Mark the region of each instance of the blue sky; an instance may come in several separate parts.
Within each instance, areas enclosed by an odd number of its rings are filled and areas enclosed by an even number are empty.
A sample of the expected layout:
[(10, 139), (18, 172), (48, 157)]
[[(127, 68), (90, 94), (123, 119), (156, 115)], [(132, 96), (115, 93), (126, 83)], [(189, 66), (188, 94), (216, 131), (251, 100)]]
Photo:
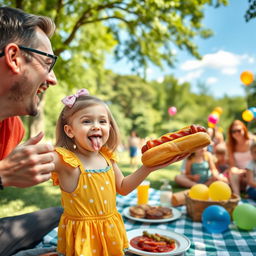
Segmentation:
[[(205, 17), (203, 23), (205, 27), (213, 30), (214, 34), (210, 39), (196, 39), (195, 42), (199, 47), (199, 51), (203, 60), (198, 60), (184, 51), (180, 52), (176, 52), (178, 61), (175, 68), (166, 68), (163, 73), (156, 67), (152, 67), (147, 70), (148, 78), (161, 80), (165, 74), (173, 74), (182, 82), (187, 81), (191, 83), (193, 91), (197, 91), (196, 83), (200, 82), (205, 83), (210, 92), (216, 97), (220, 97), (226, 94), (233, 96), (245, 96), (244, 87), (240, 80), (240, 75), (244, 70), (249, 70), (255, 73), (256, 57), (256, 18), (247, 23), (244, 18), (244, 14), (248, 8), (248, 0), (230, 0), (228, 6), (219, 8), (205, 7)], [(127, 67), (126, 61), (115, 63), (109, 60), (107, 66), (115, 72), (123, 74), (131, 73)]]

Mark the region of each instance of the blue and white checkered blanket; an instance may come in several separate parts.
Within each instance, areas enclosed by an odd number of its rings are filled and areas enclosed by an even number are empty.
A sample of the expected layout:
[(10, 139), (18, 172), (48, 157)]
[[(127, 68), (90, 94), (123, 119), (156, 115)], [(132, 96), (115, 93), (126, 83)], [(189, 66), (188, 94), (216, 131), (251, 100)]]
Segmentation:
[[(186, 252), (186, 256), (229, 256), (249, 256), (256, 255), (256, 228), (252, 231), (244, 231), (239, 229), (232, 223), (227, 231), (217, 234), (208, 233), (203, 227), (201, 222), (193, 222), (186, 214), (186, 206), (176, 208), (182, 212), (182, 216), (177, 220), (170, 222), (153, 224), (140, 222), (131, 220), (125, 217), (123, 217), (125, 225), (127, 231), (139, 228), (147, 229), (150, 228), (156, 228), (173, 231), (184, 235), (191, 240), (191, 248)], [(120, 213), (122, 213), (123, 209), (129, 206), (137, 204), (136, 191), (134, 191), (126, 196), (117, 195), (117, 208)], [(57, 242), (57, 227), (44, 237), (44, 241), (37, 246), (39, 247), (45, 247), (56, 246)], [(150, 189), (150, 204), (155, 205), (159, 204), (159, 191), (154, 189)], [(249, 200), (243, 200), (243, 202), (250, 203), (256, 205), (255, 201)]]

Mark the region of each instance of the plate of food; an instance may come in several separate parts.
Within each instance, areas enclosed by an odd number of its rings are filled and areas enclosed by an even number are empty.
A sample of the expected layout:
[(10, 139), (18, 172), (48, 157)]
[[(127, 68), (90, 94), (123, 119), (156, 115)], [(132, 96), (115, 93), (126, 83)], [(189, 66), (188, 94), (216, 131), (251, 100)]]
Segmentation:
[(173, 221), (181, 217), (182, 213), (178, 210), (177, 209), (172, 207), (152, 206), (151, 206), (147, 204), (143, 205), (137, 205), (129, 207), (126, 207), (123, 211), (123, 215), (129, 219), (141, 222), (150, 223), (161, 223), (166, 222)]
[(177, 255), (181, 254), (185, 252), (189, 249), (191, 245), (191, 241), (185, 236), (176, 232), (170, 230), (152, 229), (134, 229), (136, 230), (127, 231), (127, 235), (129, 242), (129, 246), (128, 251), (137, 255), (150, 256), (168, 256)]

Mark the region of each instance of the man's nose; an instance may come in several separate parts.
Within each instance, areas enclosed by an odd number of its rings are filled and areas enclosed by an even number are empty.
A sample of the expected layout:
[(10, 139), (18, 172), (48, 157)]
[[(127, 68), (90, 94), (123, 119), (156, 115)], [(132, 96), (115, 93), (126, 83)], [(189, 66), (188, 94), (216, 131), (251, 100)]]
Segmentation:
[(52, 85), (56, 85), (57, 83), (57, 79), (53, 70), (51, 70), (48, 74), (48, 75), (46, 80), (47, 84)]

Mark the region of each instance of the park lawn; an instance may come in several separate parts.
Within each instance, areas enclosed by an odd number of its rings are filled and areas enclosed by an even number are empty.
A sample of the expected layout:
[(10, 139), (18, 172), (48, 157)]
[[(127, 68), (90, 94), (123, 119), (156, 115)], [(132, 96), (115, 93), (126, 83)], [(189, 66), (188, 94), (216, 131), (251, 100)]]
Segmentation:
[[(0, 192), (0, 217), (4, 217), (9, 216), (18, 215), (30, 212), (49, 207), (61, 205), (60, 200), (60, 191), (58, 186), (52, 186), (52, 181), (48, 181), (42, 184), (28, 188), (21, 189), (19, 188), (13, 188), (9, 187)], [(165, 179), (169, 180), (174, 192), (182, 190), (182, 188), (179, 188), (174, 182), (174, 176), (179, 173), (180, 166), (180, 162), (179, 162), (167, 167), (167, 168), (156, 171), (150, 174), (147, 179), (150, 180), (151, 186), (152, 188), (159, 189), (162, 183), (161, 180)], [(124, 151), (119, 153), (119, 160), (118, 164), (124, 175), (126, 176), (136, 170), (131, 168), (129, 164), (129, 159), (128, 152)]]

